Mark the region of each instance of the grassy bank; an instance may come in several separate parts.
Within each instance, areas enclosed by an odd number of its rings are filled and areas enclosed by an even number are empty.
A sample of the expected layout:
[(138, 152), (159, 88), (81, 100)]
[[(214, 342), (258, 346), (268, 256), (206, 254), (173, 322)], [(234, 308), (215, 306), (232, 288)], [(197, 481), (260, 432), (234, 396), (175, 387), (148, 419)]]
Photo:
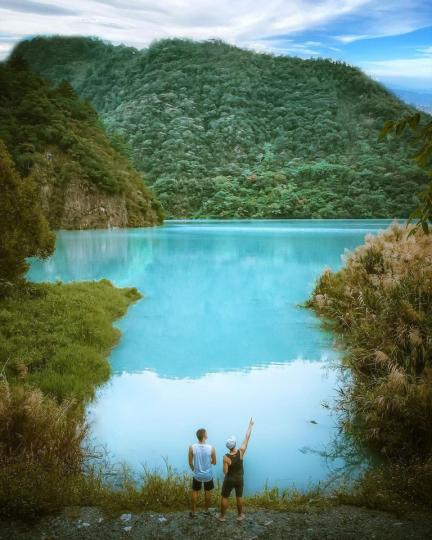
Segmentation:
[(93, 397), (96, 386), (106, 381), (109, 377), (110, 371), (107, 356), (120, 337), (120, 331), (111, 325), (117, 319), (124, 315), (129, 305), (141, 297), (136, 289), (120, 289), (113, 287), (106, 279), (98, 282), (80, 282), (68, 284), (33, 284), (28, 287), (25, 294), (19, 293), (0, 300), (0, 365), (9, 382), (35, 387), (59, 401), (69, 398), (84, 402)]
[(421, 502), (429, 505), (432, 498), (432, 237), (418, 230), (408, 235), (409, 230), (393, 224), (389, 229), (376, 236), (367, 237), (365, 244), (346, 256), (344, 268), (337, 272), (325, 271), (318, 281), (309, 303), (339, 339), (344, 355), (340, 369), (350, 375), (337, 403), (344, 430), (354, 445), (365, 449), (377, 458), (379, 464), (365, 476), (363, 489), (376, 499), (377, 494), (384, 499), (393, 495), (412, 502)]
[(107, 357), (112, 347), (118, 342), (120, 332), (111, 324), (124, 314), (130, 304), (141, 297), (136, 289), (116, 289), (106, 279), (98, 282), (85, 282), (69, 284), (30, 284), (9, 297), (0, 299), (0, 513), (26, 516), (58, 508), (63, 505), (90, 501), (103, 491), (101, 474), (86, 470), (85, 463), (89, 453), (84, 444), (87, 428), (84, 419), (84, 405), (94, 396), (95, 388), (109, 378), (110, 369)]

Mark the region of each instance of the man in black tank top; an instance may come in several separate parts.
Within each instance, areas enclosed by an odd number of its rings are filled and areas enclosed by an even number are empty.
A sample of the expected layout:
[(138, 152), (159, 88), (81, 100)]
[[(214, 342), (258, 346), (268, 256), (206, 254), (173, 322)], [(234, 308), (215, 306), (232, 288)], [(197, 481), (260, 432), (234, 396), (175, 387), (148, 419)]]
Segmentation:
[(234, 436), (230, 437), (227, 441), (226, 445), (229, 451), (223, 458), (223, 465), (224, 479), (221, 494), (221, 507), (219, 521), (225, 521), (225, 514), (228, 507), (228, 499), (233, 489), (235, 490), (238, 514), (237, 519), (240, 521), (244, 519), (243, 506), (243, 491), (244, 477), (243, 460), (248, 444), (254, 423), (251, 417), (249, 424), (243, 443), (239, 449), (236, 448), (236, 440)]

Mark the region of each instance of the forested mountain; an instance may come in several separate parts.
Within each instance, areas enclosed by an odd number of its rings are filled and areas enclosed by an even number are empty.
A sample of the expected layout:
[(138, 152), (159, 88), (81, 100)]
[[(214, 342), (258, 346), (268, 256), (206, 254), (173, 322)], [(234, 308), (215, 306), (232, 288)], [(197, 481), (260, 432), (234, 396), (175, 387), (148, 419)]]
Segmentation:
[(0, 64), (0, 135), (20, 175), (25, 178), (30, 177), (36, 184), (40, 195), (43, 210), (53, 228), (90, 228), (114, 226), (144, 226), (161, 222), (161, 211), (160, 207), (126, 157), (113, 147), (92, 106), (78, 97), (69, 83), (63, 82), (56, 86), (30, 71), (23, 58), (15, 57), (5, 64)]
[(13, 54), (24, 56), (35, 70), (56, 83), (66, 78), (80, 95), (90, 100), (101, 116), (108, 130), (125, 141), (135, 165), (150, 183), (169, 216), (182, 217), (260, 217), (283, 218), (321, 217), (405, 217), (416, 203), (415, 195), (426, 182), (426, 177), (410, 160), (411, 150), (403, 139), (378, 142), (378, 132), (386, 120), (398, 118), (412, 109), (355, 67), (324, 59), (309, 60), (253, 53), (218, 41), (198, 42), (177, 39), (160, 41), (141, 51), (126, 46), (115, 46), (90, 38), (39, 38), (20, 43)]

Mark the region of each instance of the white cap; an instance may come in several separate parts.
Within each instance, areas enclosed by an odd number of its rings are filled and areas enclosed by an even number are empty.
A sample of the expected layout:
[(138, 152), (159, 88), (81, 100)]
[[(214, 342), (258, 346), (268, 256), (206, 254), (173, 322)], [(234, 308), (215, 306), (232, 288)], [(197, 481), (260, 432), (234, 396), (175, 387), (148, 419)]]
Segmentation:
[(236, 437), (233, 435), (229, 437), (226, 442), (226, 447), (230, 450), (232, 450), (236, 445)]

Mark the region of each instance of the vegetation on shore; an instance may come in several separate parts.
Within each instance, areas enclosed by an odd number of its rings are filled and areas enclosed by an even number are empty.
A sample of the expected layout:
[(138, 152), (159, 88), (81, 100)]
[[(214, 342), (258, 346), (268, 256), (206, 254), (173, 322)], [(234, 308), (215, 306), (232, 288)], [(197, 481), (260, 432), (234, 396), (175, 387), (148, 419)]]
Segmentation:
[(130, 47), (112, 45), (96, 39), (81, 37), (37, 37), (19, 44), (11, 57), (22, 55), (35, 71), (57, 84), (64, 79), (95, 107), (110, 132), (123, 136), (136, 168), (143, 173), (170, 217), (287, 218), (406, 217), (417, 203), (416, 196), (427, 184), (427, 175), (410, 160), (411, 152), (407, 135), (398, 140), (377, 141), (377, 135), (385, 121), (397, 119), (416, 112), (355, 67), (329, 60), (273, 56), (240, 49), (219, 41), (196, 42), (182, 39), (162, 40), (141, 51)]
[(64, 81), (56, 86), (30, 71), (26, 61), (18, 56), (8, 62), (0, 64), (0, 135), (19, 175), (36, 186), (35, 195), (39, 194), (42, 209), (52, 228), (101, 228), (109, 226), (143, 226), (161, 223), (162, 215), (160, 207), (154, 197), (122, 151), (121, 140), (110, 141), (95, 111), (87, 101), (79, 98), (69, 83)]
[(0, 234), (1, 238), (0, 249), (0, 297), (8, 292), (18, 283), (23, 283), (25, 274), (28, 269), (27, 258), (32, 257), (46, 258), (54, 251), (55, 238), (50, 229), (39, 202), (36, 185), (31, 179), (23, 180), (15, 169), (13, 162), (2, 141), (0, 139)]
[(119, 331), (112, 326), (113, 321), (122, 316), (129, 305), (141, 297), (136, 289), (117, 289), (106, 280), (96, 282), (81, 282), (69, 284), (31, 284), (0, 300), (0, 513), (27, 516), (59, 508), (66, 504), (91, 503), (92, 498), (97, 501), (100, 494), (109, 489), (102, 487), (102, 477), (86, 464), (90, 455), (85, 441), (87, 426), (84, 417), (84, 406), (94, 395), (96, 387), (108, 379), (110, 372), (107, 356), (119, 337)]
[(3, 373), (9, 382), (19, 381), (26, 386), (36, 387), (59, 402), (70, 399), (85, 403), (94, 396), (95, 388), (109, 378), (110, 372), (107, 356), (119, 339), (120, 331), (112, 326), (112, 322), (123, 316), (129, 305), (141, 297), (136, 288), (118, 289), (106, 280), (96, 282), (76, 282), (68, 284), (29, 284), (24, 294), (20, 291), (0, 300), (0, 364), (3, 368)]
[(365, 482), (375, 486), (375, 491), (389, 490), (411, 501), (430, 505), (432, 496), (432, 353), (432, 236), (417, 228), (406, 229), (395, 224), (376, 236), (368, 236), (364, 245), (345, 256), (345, 266), (337, 272), (326, 270), (319, 279), (308, 305), (325, 319), (325, 324), (337, 335), (345, 352), (340, 369), (348, 375), (338, 403), (343, 428), (354, 444), (371, 452), (377, 458), (377, 466), (366, 475)]
[(411, 158), (427, 171), (429, 182), (424, 191), (418, 194), (420, 203), (410, 216), (410, 221), (417, 220), (417, 226), (420, 226), (427, 234), (429, 231), (429, 225), (432, 219), (432, 172), (431, 168), (432, 164), (432, 119), (422, 121), (421, 114), (417, 112), (395, 121), (388, 120), (383, 127), (380, 134), (381, 139), (385, 138), (389, 133), (394, 133), (399, 136), (409, 129), (411, 137), (417, 146), (416, 152)]

